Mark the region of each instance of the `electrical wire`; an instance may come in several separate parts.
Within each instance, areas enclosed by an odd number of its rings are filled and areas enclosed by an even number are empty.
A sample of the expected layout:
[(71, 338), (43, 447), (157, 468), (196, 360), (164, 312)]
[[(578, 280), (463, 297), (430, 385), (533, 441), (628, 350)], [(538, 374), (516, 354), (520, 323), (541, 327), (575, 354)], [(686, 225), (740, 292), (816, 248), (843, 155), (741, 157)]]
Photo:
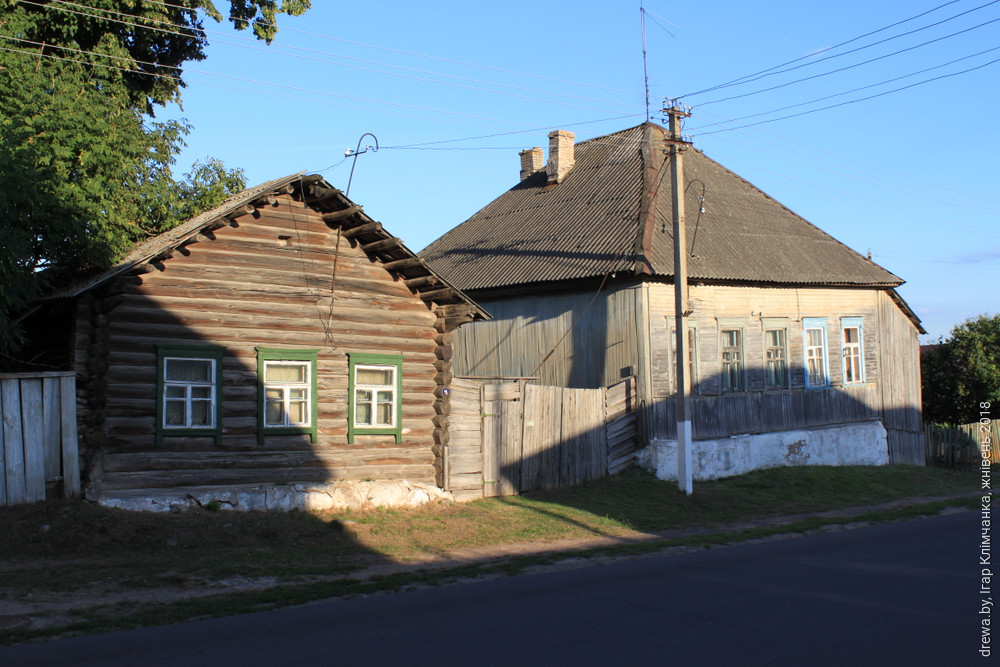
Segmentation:
[[(216, 31), (200, 29), (200, 35), (168, 30), (163, 27), (150, 26), (66, 8), (71, 7), (91, 10), (144, 21), (182, 30), (194, 30), (188, 26), (167, 21), (103, 9), (64, 0), (56, 0), (56, 4), (65, 6), (46, 5), (30, 0), (18, 0), (23, 4), (109, 21), (137, 28), (142, 28), (189, 38), (204, 40), (204, 35), (224, 35), (220, 37), (213, 37), (213, 44), (222, 44), (269, 53), (277, 53), (289, 57), (317, 61), (363, 71), (456, 87), (556, 104), (562, 104), (592, 110), (602, 110), (568, 103), (485, 89), (474, 86), (397, 73), (310, 56), (293, 53), (295, 51), (326, 56), (412, 72), (505, 88), (618, 106), (637, 107), (634, 103), (622, 102), (514, 85), (415, 68), (312, 49), (284, 44), (266, 47), (257, 46), (257, 39), (234, 36)], [(167, 3), (155, 3), (165, 6), (181, 8)], [(305, 33), (315, 36), (325, 37), (316, 33)]]
[[(677, 98), (687, 98), (740, 84), (749, 80), (758, 80), (752, 77), (758, 77), (777, 69), (814, 57), (819, 54), (813, 53), (799, 57), (774, 66), (730, 81), (697, 91), (686, 93)], [(842, 47), (854, 42), (922, 17), (950, 5), (955, 4), (961, 0), (952, 0), (917, 15), (850, 39), (823, 50), (821, 53)]]
[(952, 38), (995, 23), (1000, 22), (1000, 17), (960, 31), (897, 51), (822, 73), (798, 79), (771, 87), (698, 104), (701, 106), (739, 99), (787, 87), (791, 85), (824, 77), (866, 65), (927, 46), (944, 40)]
[(888, 91), (827, 106), (798, 113), (739, 126), (734, 128), (725, 128), (708, 132), (701, 132), (702, 136), (751, 127), (759, 125), (798, 117), (847, 105), (869, 100), (895, 93), (928, 83), (953, 77), (979, 70), (997, 63), (1000, 59), (995, 59), (986, 63), (968, 69), (939, 76)]
[[(329, 35), (297, 29), (281, 25), (280, 31), (295, 33), (388, 52), (402, 55), (419, 57), (447, 63), (477, 68), (550, 82), (617, 93), (634, 94), (634, 91), (630, 91), (566, 80), (492, 66), (411, 51), (402, 50), (384, 46), (340, 38)], [(155, 0), (145, 0), (150, 3), (174, 8), (189, 9), (183, 6)], [(259, 21), (262, 26), (278, 28), (278, 24)]]
[[(829, 95), (808, 101), (777, 108), (767, 111), (735, 118), (728, 121), (721, 121), (701, 126), (701, 128), (711, 127), (729, 122), (736, 122), (752, 118), (769, 115), (790, 109), (817, 103), (823, 101), (880, 86), (938, 69), (995, 51), (1000, 50), (1000, 45), (938, 65), (876, 83)], [(691, 131), (697, 133), (700, 129), (694, 129)]]

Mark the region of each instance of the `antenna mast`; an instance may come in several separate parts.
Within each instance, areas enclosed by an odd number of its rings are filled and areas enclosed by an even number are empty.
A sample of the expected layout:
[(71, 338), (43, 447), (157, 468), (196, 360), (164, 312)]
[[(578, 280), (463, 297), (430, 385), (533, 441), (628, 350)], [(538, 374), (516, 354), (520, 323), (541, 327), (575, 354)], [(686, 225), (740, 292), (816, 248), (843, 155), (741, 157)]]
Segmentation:
[(650, 119), (649, 83), (647, 67), (647, 53), (646, 38), (645, 15), (644, 8), (640, 2), (641, 32), (643, 69), (645, 89), (645, 99), (646, 119), (647, 123)]

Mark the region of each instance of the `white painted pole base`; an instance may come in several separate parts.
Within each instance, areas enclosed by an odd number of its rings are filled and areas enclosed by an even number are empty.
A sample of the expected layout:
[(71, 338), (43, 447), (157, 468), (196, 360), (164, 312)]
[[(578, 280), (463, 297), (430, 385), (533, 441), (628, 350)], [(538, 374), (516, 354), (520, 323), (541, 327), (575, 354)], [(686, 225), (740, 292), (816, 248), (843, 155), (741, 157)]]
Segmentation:
[(685, 492), (686, 496), (693, 494), (693, 467), (691, 459), (692, 455), (692, 426), (690, 420), (686, 420), (677, 423), (678, 435), (678, 447), (677, 451), (678, 473), (678, 481), (679, 489)]

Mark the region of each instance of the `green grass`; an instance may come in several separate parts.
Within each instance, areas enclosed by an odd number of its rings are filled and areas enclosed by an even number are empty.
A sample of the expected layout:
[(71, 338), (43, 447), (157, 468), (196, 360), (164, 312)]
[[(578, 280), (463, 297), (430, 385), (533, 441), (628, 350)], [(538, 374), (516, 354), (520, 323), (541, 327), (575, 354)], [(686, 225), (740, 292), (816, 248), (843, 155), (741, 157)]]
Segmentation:
[[(413, 510), (382, 510), (314, 516), (300, 512), (266, 514), (203, 510), (178, 513), (134, 513), (81, 502), (52, 503), (0, 508), (0, 600), (23, 602), (46, 594), (81, 600), (72, 617), (48, 627), (0, 633), (0, 643), (68, 633), (86, 633), (251, 611), (340, 595), (354, 595), (486, 574), (509, 574), (566, 557), (550, 554), (493, 560), (447, 570), (412, 571), (379, 578), (358, 579), (350, 574), (370, 565), (423, 558), (464, 547), (488, 548), (509, 543), (609, 536), (643, 538), (632, 543), (573, 553), (574, 557), (628, 555), (675, 546), (704, 546), (791, 532), (802, 532), (845, 522), (895, 520), (963, 504), (977, 507), (978, 499), (872, 511), (861, 517), (808, 517), (780, 525), (751, 525), (747, 522), (772, 517), (878, 504), (905, 498), (979, 493), (978, 473), (902, 466), (898, 467), (804, 467), (767, 470), (718, 481), (696, 483), (693, 496), (684, 496), (674, 483), (661, 482), (644, 473), (630, 472), (576, 487), (462, 504), (440, 504)], [(204, 592), (214, 584), (235, 576), (272, 578), (278, 584), (264, 590), (227, 592), (178, 601), (140, 602), (146, 591), (166, 590)], [(94, 590), (129, 593), (125, 601), (111, 605), (85, 602)], [(641, 534), (697, 528), (699, 533), (664, 539)]]

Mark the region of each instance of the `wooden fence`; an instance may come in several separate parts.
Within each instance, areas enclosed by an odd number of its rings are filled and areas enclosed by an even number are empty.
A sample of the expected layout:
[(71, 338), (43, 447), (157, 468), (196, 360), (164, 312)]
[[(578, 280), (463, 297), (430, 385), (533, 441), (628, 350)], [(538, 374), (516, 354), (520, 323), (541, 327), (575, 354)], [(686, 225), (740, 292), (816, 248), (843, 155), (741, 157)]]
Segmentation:
[(936, 424), (925, 424), (924, 429), (926, 445), (926, 465), (940, 467), (964, 469), (980, 468), (987, 441), (989, 444), (991, 463), (1000, 463), (1000, 420), (993, 419), (987, 424), (975, 423), (949, 427)]
[(28, 374), (17, 373), (13, 374), (0, 374), (0, 506), (45, 501), (47, 482), (62, 482), (63, 493), (67, 498), (80, 495), (80, 478), (77, 435), (75, 377), (73, 373), (48, 373)]
[(508, 382), (456, 379), (452, 384), (449, 446), (446, 457), (446, 487), (460, 499), (516, 494), (524, 491), (573, 485), (618, 472), (633, 461), (636, 448), (636, 380), (630, 379), (606, 389), (571, 389), (531, 384), (526, 379), (513, 379)]

